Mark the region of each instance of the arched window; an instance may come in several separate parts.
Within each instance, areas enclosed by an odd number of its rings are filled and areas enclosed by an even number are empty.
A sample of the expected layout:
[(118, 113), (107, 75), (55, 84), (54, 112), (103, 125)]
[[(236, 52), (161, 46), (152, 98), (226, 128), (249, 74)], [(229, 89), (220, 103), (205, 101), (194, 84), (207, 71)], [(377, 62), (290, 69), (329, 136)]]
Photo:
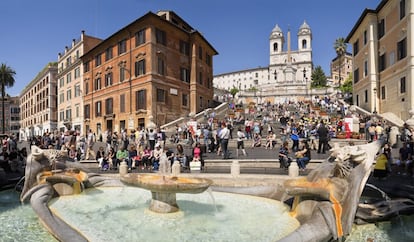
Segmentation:
[(273, 51), (276, 52), (278, 51), (278, 43), (274, 43), (273, 46)]
[(302, 40), (302, 49), (307, 49), (307, 42), (304, 38), (304, 40)]

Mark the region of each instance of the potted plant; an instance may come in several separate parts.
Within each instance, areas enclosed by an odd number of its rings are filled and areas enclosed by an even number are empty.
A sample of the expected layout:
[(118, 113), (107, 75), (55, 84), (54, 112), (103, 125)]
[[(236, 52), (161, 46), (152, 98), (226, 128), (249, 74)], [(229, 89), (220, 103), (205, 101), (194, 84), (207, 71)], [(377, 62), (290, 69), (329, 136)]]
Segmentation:
[(344, 132), (339, 132), (336, 134), (336, 138), (341, 139), (345, 139), (346, 137), (346, 133)]
[(358, 132), (352, 132), (352, 136), (351, 134), (352, 139), (360, 139), (360, 133)]

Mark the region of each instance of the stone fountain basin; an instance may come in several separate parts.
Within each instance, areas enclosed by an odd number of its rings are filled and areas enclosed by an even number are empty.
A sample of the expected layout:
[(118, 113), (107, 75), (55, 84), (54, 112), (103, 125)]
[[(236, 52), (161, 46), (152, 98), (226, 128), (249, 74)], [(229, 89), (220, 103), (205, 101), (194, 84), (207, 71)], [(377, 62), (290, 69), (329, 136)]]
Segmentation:
[(68, 168), (69, 169), (61, 170), (43, 171), (37, 175), (37, 184), (50, 184), (54, 189), (56, 193), (60, 196), (68, 195), (79, 194), (83, 191), (83, 187), (82, 183), (88, 180), (88, 174), (78, 169), (74, 169)]
[(204, 178), (200, 178), (178, 177), (169, 175), (151, 174), (146, 174), (130, 173), (120, 177), (120, 180), (126, 185), (138, 187), (149, 190), (153, 192), (158, 192), (163, 193), (167, 192), (174, 193), (190, 193), (195, 194), (204, 192), (213, 182), (212, 180)]

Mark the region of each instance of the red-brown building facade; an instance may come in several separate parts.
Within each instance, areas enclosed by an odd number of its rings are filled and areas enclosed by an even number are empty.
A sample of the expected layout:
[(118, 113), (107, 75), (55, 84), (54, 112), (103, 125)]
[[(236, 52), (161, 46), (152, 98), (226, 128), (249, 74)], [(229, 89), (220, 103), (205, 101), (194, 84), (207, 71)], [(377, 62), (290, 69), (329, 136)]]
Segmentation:
[(84, 103), (85, 131), (90, 129), (98, 135), (105, 130), (119, 131), (123, 129), (135, 129), (145, 127), (152, 116), (155, 123), (159, 126), (181, 117), (186, 116), (191, 112), (196, 113), (211, 106), (213, 102), (213, 56), (219, 54), (200, 33), (193, 28), (172, 11), (160, 11), (155, 14), (150, 12), (113, 34), (81, 57), (84, 64)]

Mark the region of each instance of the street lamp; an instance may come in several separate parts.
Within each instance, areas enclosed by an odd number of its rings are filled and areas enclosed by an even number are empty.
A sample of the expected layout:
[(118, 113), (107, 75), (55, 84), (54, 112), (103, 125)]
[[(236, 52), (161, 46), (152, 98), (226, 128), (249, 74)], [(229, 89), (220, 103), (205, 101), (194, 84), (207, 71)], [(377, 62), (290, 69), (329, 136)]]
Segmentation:
[(377, 89), (374, 87), (373, 91), (374, 93), (374, 109), (373, 113), (376, 114), (377, 113), (376, 106), (377, 93)]

